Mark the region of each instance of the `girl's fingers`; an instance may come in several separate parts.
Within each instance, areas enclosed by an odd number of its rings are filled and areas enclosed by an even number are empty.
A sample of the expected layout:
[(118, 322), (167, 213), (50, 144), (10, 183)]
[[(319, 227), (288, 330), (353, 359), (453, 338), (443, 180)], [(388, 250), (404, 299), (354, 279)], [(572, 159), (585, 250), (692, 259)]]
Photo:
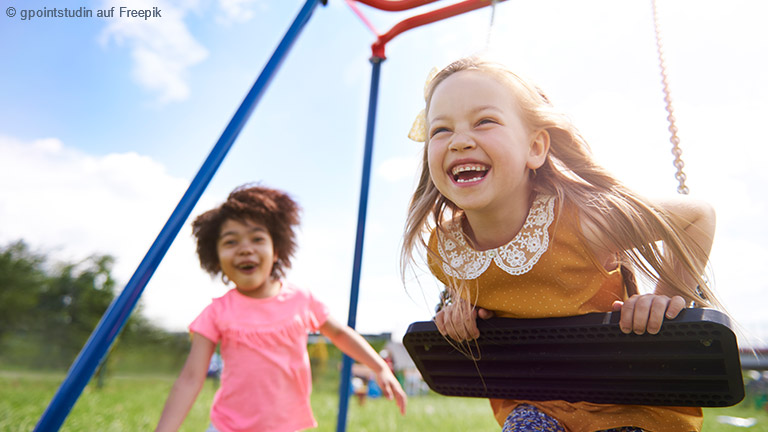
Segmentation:
[(390, 381), (383, 381), (382, 386), (381, 384), (382, 390), (382, 392), (386, 399), (391, 400), (393, 399), (393, 395), (392, 384)]
[[(659, 296), (648, 294), (646, 295), (639, 296), (634, 305), (633, 320), (632, 330), (636, 334), (640, 335), (646, 332), (653, 311), (654, 304)], [(658, 314), (659, 306), (657, 302), (655, 313)], [(666, 303), (662, 303), (664, 308), (666, 307)]]
[(469, 339), (470, 334), (471, 330), (469, 329), (466, 321), (456, 314), (455, 313), (452, 317), (451, 323), (453, 336), (454, 339), (460, 342)]
[[(478, 316), (478, 310), (470, 307), (465, 301), (449, 306), (443, 309), (435, 315), (434, 320), (439, 332), (443, 335), (451, 338), (459, 342), (475, 339), (479, 337), (479, 329), (477, 328), (476, 319)], [(480, 309), (481, 318), (486, 319), (494, 316), (493, 312), (482, 309)]]
[(396, 395), (396, 401), (402, 415), (405, 415), (406, 411), (407, 401), (407, 396), (403, 390), (398, 385)]
[(477, 311), (477, 316), (481, 318), (482, 319), (487, 319), (491, 318), (495, 316), (495, 312), (482, 308), (478, 308)]
[(381, 386), (383, 391), (383, 395), (389, 400), (394, 400), (399, 408), (402, 415), (406, 414), (405, 413), (407, 401), (407, 397), (393, 374), (385, 378), (381, 378)]
[(663, 324), (664, 319), (674, 319), (686, 305), (685, 300), (679, 296), (669, 297), (664, 295), (646, 294), (644, 295), (635, 295), (631, 297), (624, 303), (618, 302), (614, 302), (613, 307), (614, 311), (620, 306), (621, 312), (620, 328), (622, 332), (628, 334), (632, 332), (639, 335), (647, 332), (651, 334), (657, 334), (660, 330)]
[[(660, 308), (662, 312), (661, 316), (663, 320), (663, 312), (666, 308), (666, 303), (668, 299), (664, 300), (654, 295), (646, 295), (641, 297), (635, 305), (634, 322), (634, 332), (637, 334), (642, 334), (646, 332), (650, 319), (655, 316), (654, 323), (657, 319)], [(659, 321), (658, 325), (659, 329), (661, 324)]]
[(433, 320), (441, 335), (446, 336), (446, 330), (444, 320), (444, 311), (442, 310), (436, 314)]
[(448, 307), (442, 311), (443, 313), (445, 333), (443, 334), (455, 340), (460, 340), (459, 332), (457, 326), (455, 322), (455, 309), (452, 307)]
[(623, 303), (621, 309), (620, 328), (623, 333), (627, 334), (631, 333), (633, 328), (634, 312), (634, 305), (637, 300), (637, 296), (632, 296)]
[(647, 318), (646, 329), (650, 334), (656, 334), (660, 331), (670, 300), (667, 296), (655, 296), (652, 301), (649, 314)]
[(671, 300), (665, 315), (667, 319), (674, 319), (686, 306), (686, 302), (684, 298), (680, 296), (674, 296)]
[(401, 391), (397, 393), (396, 402), (399, 408), (402, 415), (406, 415), (407, 397), (405, 393)]
[(458, 329), (455, 322), (455, 314), (453, 308), (450, 307), (445, 309), (445, 322), (446, 334), (451, 338), (455, 340), (459, 340), (459, 334)]
[(479, 329), (477, 328), (477, 324), (476, 320), (478, 315), (478, 310), (473, 308), (469, 316), (469, 320), (464, 320), (466, 333), (466, 340), (477, 339), (479, 336)]

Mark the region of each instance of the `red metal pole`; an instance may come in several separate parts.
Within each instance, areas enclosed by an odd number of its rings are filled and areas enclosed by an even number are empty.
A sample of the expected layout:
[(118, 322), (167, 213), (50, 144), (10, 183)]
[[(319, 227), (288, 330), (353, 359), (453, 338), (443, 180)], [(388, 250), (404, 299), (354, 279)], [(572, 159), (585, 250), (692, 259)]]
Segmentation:
[[(386, 58), (385, 51), (385, 47), (388, 42), (398, 35), (408, 30), (478, 9), (492, 4), (491, 0), (467, 0), (449, 6), (411, 17), (400, 22), (394, 26), (385, 34), (379, 35), (378, 39), (372, 46), (372, 55), (382, 59)], [(356, 0), (365, 3), (370, 2), (375, 3), (383, 3), (387, 0)], [(418, 3), (419, 1), (415, 0), (404, 0), (398, 3)], [(419, 0), (422, 4), (436, 0)], [(498, 0), (499, 3), (506, 0)]]
[(422, 6), (439, 0), (354, 0), (359, 2), (378, 9), (386, 11), (402, 11)]

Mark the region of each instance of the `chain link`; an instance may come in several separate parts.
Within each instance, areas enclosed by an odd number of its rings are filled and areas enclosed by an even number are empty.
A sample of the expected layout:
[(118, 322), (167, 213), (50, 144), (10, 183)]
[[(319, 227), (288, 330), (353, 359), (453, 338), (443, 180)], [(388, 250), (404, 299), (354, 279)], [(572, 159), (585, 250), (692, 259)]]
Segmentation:
[(496, 11), (496, 7), (498, 0), (491, 0), (491, 13), (489, 26), (486, 41), (485, 51), (489, 51), (490, 50), (495, 22)]
[(674, 111), (670, 94), (662, 41), (656, 4), (656, 0), (651, 0), (653, 13), (654, 28), (662, 78), (663, 90), (665, 95), (664, 100), (666, 104), (667, 118), (669, 125), (668, 129), (671, 135), (670, 142), (672, 145), (672, 153), (674, 156), (674, 160), (673, 164), (676, 169), (675, 179), (679, 182), (677, 191), (680, 194), (688, 195), (689, 189), (685, 183), (687, 177), (683, 170), (685, 165), (681, 157), (682, 153), (680, 146), (680, 140), (677, 135), (678, 129), (675, 123)]

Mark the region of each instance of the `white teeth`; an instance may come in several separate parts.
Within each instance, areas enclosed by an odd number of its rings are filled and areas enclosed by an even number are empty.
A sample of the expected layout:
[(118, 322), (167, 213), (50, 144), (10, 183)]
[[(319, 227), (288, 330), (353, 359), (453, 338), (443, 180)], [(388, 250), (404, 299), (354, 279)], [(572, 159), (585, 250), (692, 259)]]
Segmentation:
[(478, 178), (468, 179), (457, 179), (456, 182), (459, 183), (465, 183), (476, 182), (482, 180), (482, 177), (476, 177)]
[(452, 175), (456, 175), (463, 172), (472, 171), (487, 171), (487, 168), (485, 166), (477, 164), (478, 165), (463, 165), (457, 166), (452, 169)]
[(467, 183), (478, 182), (482, 180), (486, 176), (484, 175), (477, 176), (470, 178), (462, 178), (458, 175), (465, 172), (478, 172), (485, 173), (489, 170), (487, 166), (480, 164), (466, 164), (464, 165), (458, 165), (452, 168), (451, 171), (455, 181), (458, 183)]

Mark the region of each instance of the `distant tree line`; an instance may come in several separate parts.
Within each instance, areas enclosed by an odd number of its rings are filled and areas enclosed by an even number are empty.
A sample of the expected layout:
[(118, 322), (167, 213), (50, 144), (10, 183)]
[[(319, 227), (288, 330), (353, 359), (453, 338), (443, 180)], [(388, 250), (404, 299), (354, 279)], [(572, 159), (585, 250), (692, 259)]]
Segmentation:
[[(22, 239), (0, 247), (0, 368), (65, 369), (70, 366), (116, 295), (116, 283), (111, 274), (115, 259), (109, 255), (93, 255), (78, 262), (54, 262), (46, 253), (35, 251)], [(140, 312), (138, 306), (110, 351), (106, 365), (112, 369), (133, 372), (177, 372), (184, 360), (188, 347), (187, 335), (168, 333), (151, 324)]]

